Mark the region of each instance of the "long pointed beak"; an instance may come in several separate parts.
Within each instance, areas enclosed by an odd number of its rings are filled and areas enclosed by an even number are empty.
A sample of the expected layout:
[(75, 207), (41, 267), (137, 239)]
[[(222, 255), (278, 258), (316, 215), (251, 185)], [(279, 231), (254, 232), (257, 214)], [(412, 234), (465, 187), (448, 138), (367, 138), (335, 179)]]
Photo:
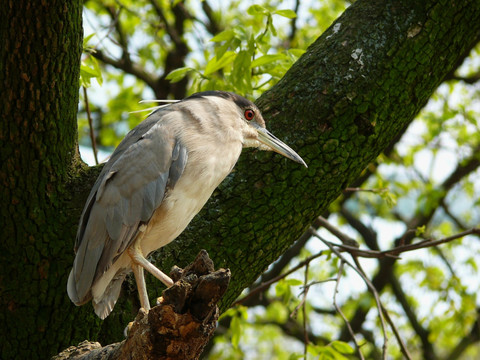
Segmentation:
[(258, 141), (267, 146), (269, 149), (274, 151), (298, 163), (302, 164), (306, 167), (308, 167), (304, 160), (292, 149), (280, 140), (274, 136), (274, 135), (264, 128), (253, 122), (250, 124), (253, 125), (257, 131), (258, 135)]

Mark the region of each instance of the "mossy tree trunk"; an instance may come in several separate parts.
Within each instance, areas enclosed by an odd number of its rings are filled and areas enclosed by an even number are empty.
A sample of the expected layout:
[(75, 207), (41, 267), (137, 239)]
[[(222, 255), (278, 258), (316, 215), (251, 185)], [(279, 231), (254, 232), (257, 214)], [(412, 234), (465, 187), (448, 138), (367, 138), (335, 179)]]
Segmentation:
[[(274, 154), (251, 151), (242, 157), (235, 170), (218, 189), (205, 208), (178, 240), (156, 254), (157, 265), (167, 271), (173, 263), (182, 266), (191, 262), (201, 248), (207, 249), (217, 267), (230, 267), (233, 279), (224, 302), (225, 307), (296, 239), (312, 221), (387, 145), (411, 121), (446, 75), (478, 39), (480, 28), (480, 3), (475, 0), (458, 2), (453, 0), (408, 1), (358, 0), (316, 41), (278, 84), (258, 100), (269, 128), (303, 156), (310, 168), (305, 169)], [(79, 211), (79, 198), (85, 197), (96, 173), (96, 169), (84, 169), (76, 162), (75, 125), (81, 33), (79, 2), (32, 2), (27, 5), (11, 0), (1, 6), (2, 19), (9, 19), (9, 27), (2, 27), (0, 37), (5, 45), (0, 52), (0, 82), (2, 97), (0, 132), (1, 161), (0, 165), (2, 228), (0, 255), (2, 270), (0, 280), (2, 357), (43, 358), (70, 343), (87, 338), (93, 340), (100, 325), (94, 318), (90, 306), (75, 308), (68, 300), (64, 287), (73, 255), (72, 250)], [(113, 314), (104, 322), (101, 335), (104, 340), (118, 340), (125, 325), (135, 314), (131, 301), (136, 295), (126, 284), (125, 291)], [(161, 289), (158, 282), (151, 282), (150, 289), (158, 294)]]
[(65, 294), (66, 275), (73, 258), (72, 250), (76, 219), (73, 218), (66, 199), (70, 197), (69, 180), (79, 166), (75, 165), (77, 136), (76, 115), (78, 103), (79, 69), (83, 34), (81, 20), (82, 2), (57, 0), (40, 1), (6, 0), (0, 4), (0, 95), (0, 269), (0, 359), (25, 359), (46, 358), (59, 348), (70, 343), (74, 330), (69, 301)]

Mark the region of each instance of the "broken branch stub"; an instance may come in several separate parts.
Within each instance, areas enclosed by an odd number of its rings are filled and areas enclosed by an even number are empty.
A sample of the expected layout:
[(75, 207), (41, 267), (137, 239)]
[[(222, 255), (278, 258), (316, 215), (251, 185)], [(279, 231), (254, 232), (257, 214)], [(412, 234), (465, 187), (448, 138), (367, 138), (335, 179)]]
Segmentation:
[(124, 341), (101, 348), (97, 342), (91, 352), (82, 352), (80, 356), (76, 347), (71, 347), (57, 356), (53, 360), (104, 360), (108, 359), (125, 360), (137, 360), (198, 359), (203, 349), (213, 335), (219, 315), (217, 304), (227, 289), (231, 275), (229, 269), (220, 269), (215, 271), (212, 261), (205, 250), (201, 250), (192, 264), (188, 265), (184, 270), (174, 266), (170, 275), (175, 282), (173, 286), (165, 290), (157, 301), (157, 305), (147, 313), (144, 309), (140, 310), (131, 326), (127, 337)]

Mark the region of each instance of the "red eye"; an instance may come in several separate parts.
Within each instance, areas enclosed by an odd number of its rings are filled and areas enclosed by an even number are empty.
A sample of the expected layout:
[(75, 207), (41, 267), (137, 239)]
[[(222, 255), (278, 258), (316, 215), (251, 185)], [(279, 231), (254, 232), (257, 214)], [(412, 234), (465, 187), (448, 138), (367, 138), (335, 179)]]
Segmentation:
[(244, 115), (245, 119), (249, 121), (253, 119), (255, 116), (255, 112), (251, 109), (246, 109), (244, 113)]

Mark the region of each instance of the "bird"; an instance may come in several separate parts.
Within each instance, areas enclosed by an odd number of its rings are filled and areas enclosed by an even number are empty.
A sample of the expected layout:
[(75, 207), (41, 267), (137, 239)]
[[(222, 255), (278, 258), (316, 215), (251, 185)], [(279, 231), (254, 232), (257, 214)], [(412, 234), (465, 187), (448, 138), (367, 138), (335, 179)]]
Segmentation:
[(253, 102), (235, 93), (215, 90), (196, 93), (182, 100), (158, 108), (125, 136), (104, 166), (89, 194), (80, 218), (74, 247), (75, 257), (67, 285), (67, 292), (73, 304), (80, 306), (92, 300), (93, 308), (97, 316), (104, 320), (111, 312), (120, 294), (121, 286), (127, 275), (133, 271), (141, 307), (148, 311), (150, 307), (144, 276), (144, 268), (168, 287), (173, 285), (172, 279), (147, 260), (149, 254), (171, 242), (181, 234), (196, 214), (200, 211), (216, 188), (232, 170), (244, 148), (250, 147), (276, 152), (306, 167), (306, 163), (295, 151), (278, 139), (265, 128), (265, 122), (259, 109)]

